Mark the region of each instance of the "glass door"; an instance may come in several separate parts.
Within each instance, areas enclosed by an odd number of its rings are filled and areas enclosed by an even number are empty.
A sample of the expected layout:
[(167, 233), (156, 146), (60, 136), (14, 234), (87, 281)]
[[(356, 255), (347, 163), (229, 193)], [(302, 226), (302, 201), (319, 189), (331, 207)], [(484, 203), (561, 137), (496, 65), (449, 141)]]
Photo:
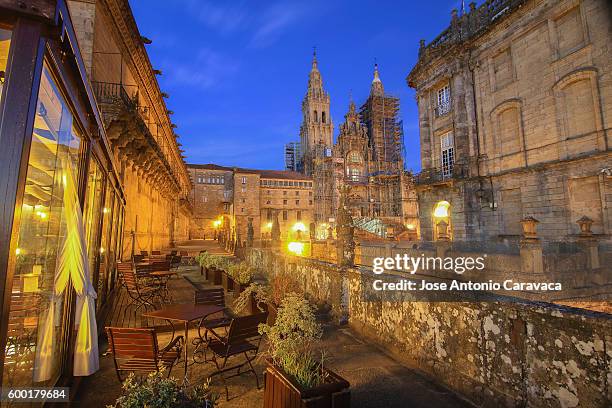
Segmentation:
[(82, 138), (73, 121), (73, 117), (56, 83), (49, 67), (45, 64), (42, 72), (28, 164), (19, 228), (15, 245), (16, 260), (13, 278), (3, 376), (3, 386), (14, 386), (51, 385), (56, 382), (60, 374), (62, 357), (66, 347), (61, 340), (65, 330), (63, 312), (70, 267), (79, 261), (82, 254), (75, 252), (69, 244), (68, 235), (74, 233), (73, 223), (67, 224), (69, 208), (78, 208), (78, 181), (79, 153)]

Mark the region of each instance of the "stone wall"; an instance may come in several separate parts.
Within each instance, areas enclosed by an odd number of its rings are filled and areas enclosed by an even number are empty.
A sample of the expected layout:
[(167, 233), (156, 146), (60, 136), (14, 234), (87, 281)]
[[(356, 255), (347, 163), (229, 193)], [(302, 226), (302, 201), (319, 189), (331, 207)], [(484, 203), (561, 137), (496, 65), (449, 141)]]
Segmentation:
[(335, 319), (346, 322), (362, 336), (383, 348), (400, 361), (431, 376), (437, 381), (459, 392), (473, 402), (483, 407), (516, 406), (545, 407), (607, 407), (612, 403), (612, 318), (608, 315), (543, 303), (514, 300), (500, 297), (499, 301), (483, 303), (453, 302), (414, 302), (403, 298), (403, 291), (393, 296), (393, 301), (363, 299), (364, 285), (369, 285), (373, 275), (366, 269), (352, 268), (341, 270), (329, 263), (274, 253), (269, 250), (249, 249), (246, 255), (249, 261), (270, 276), (283, 269), (293, 274), (305, 292), (316, 300), (329, 302)]

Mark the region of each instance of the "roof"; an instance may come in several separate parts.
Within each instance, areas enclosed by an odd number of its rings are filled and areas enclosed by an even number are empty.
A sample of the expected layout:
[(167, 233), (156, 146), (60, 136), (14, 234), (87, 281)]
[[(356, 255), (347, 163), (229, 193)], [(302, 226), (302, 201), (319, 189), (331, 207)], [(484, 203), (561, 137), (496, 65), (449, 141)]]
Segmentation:
[(201, 169), (212, 170), (219, 170), (232, 171), (233, 169), (234, 168), (222, 166), (210, 163), (207, 164), (187, 164), (185, 165), (189, 168)]
[(227, 167), (209, 163), (207, 164), (187, 164), (188, 168), (211, 170), (217, 170), (232, 171), (238, 173), (255, 174), (259, 174), (261, 178), (281, 179), (302, 180), (312, 180), (312, 177), (310, 177), (298, 172), (286, 170), (268, 170), (252, 169), (233, 167)]
[(311, 180), (313, 178), (298, 172), (286, 170), (257, 170), (262, 178), (284, 179)]

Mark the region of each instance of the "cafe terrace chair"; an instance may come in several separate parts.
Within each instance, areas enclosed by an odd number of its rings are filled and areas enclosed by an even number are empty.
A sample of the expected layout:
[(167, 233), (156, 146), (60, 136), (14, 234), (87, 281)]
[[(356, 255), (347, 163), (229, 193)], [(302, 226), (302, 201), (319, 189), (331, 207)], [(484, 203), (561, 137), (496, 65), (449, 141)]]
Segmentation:
[(125, 316), (130, 306), (136, 306), (134, 312), (141, 308), (149, 306), (154, 307), (153, 300), (156, 297), (160, 297), (160, 289), (159, 285), (151, 286), (147, 286), (143, 285), (137, 275), (134, 267), (131, 262), (119, 262), (117, 265), (117, 270), (122, 283), (126, 290), (129, 299), (124, 311), (124, 316)]
[[(203, 361), (207, 362), (206, 349), (208, 340), (207, 333), (209, 330), (222, 328), (227, 329), (231, 322), (232, 317), (226, 309), (223, 311), (207, 317), (200, 320), (198, 327), (198, 337), (192, 341), (195, 347), (193, 355), (194, 361), (199, 362), (203, 362), (198, 360), (199, 353), (203, 353)], [(196, 290), (193, 302), (197, 305), (209, 305), (225, 307), (225, 294), (223, 288), (206, 289)]]
[[(259, 325), (267, 321), (267, 312), (256, 314), (232, 319), (226, 336), (219, 336), (214, 330), (210, 330), (212, 337), (209, 341), (207, 346), (212, 352), (212, 360), (217, 369), (211, 376), (220, 375), (226, 392), (226, 400), (229, 400), (229, 395), (227, 379), (246, 373), (251, 372), (255, 377), (258, 390), (259, 388), (259, 382), (257, 374), (251, 362), (257, 357), (262, 337), (258, 329)], [(227, 362), (232, 357), (240, 356), (244, 356), (245, 360), (232, 366), (228, 366)], [(224, 374), (233, 370), (238, 370), (234, 374), (227, 376)], [(241, 368), (247, 365), (249, 366), (249, 370), (241, 372)]]
[(180, 358), (184, 341), (183, 336), (175, 337), (168, 345), (161, 349), (159, 347), (155, 330), (148, 328), (129, 328), (107, 327), (106, 329), (109, 345), (109, 350), (113, 356), (117, 376), (120, 382), (123, 382), (121, 373), (128, 372), (134, 372), (145, 373), (167, 369), (167, 376), (169, 377), (173, 367)]

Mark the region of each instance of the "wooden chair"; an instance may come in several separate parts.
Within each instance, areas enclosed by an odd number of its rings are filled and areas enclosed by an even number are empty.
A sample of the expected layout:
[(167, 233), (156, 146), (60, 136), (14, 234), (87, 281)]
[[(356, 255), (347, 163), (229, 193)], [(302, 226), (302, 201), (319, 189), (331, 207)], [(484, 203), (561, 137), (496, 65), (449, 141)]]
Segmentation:
[(140, 252), (143, 257), (148, 257), (149, 253), (148, 255), (148, 251), (144, 250), (141, 250)]
[(136, 307), (135, 312), (142, 307), (146, 307), (149, 306), (154, 307), (152, 301), (154, 297), (159, 296), (159, 288), (154, 286), (145, 286), (141, 285), (132, 262), (121, 262), (117, 264), (117, 269), (122, 283), (125, 288), (129, 298), (128, 304), (124, 311), (124, 315), (126, 314), (129, 307), (135, 305)]
[(169, 377), (172, 369), (180, 357), (184, 341), (183, 336), (179, 336), (175, 338), (166, 346), (160, 350), (158, 344), (157, 337), (154, 329), (144, 328), (128, 328), (106, 327), (109, 345), (109, 349), (113, 356), (117, 376), (120, 382), (124, 382), (121, 376), (121, 372), (146, 372), (159, 371), (162, 367), (168, 370), (167, 376)]
[[(212, 352), (212, 360), (217, 368), (217, 371), (211, 374), (211, 377), (215, 375), (220, 375), (226, 391), (226, 400), (229, 400), (229, 393), (226, 380), (236, 376), (241, 375), (241, 368), (247, 365), (251, 368), (245, 372), (252, 372), (256, 379), (257, 388), (259, 389), (259, 382), (257, 374), (251, 362), (257, 357), (262, 337), (258, 330), (259, 324), (267, 322), (267, 312), (261, 313), (232, 319), (227, 336), (220, 336), (212, 330), (210, 331), (213, 336), (208, 343), (208, 347)], [(228, 367), (227, 364), (229, 358), (235, 356), (244, 355), (245, 360), (241, 363)], [(227, 372), (237, 369), (237, 373), (228, 376), (223, 375)]]
[[(198, 337), (191, 342), (195, 347), (193, 355), (194, 361), (198, 362), (198, 353), (202, 353), (204, 362), (208, 361), (206, 355), (206, 351), (208, 339), (208, 330), (223, 328), (226, 329), (230, 324), (233, 316), (226, 311), (223, 311), (200, 320), (198, 327)], [(224, 288), (201, 289), (195, 292), (194, 303), (197, 305), (209, 305), (226, 307)]]
[[(142, 255), (133, 255), (132, 257), (132, 261), (135, 263), (139, 263), (143, 262), (146, 256), (147, 255), (140, 254)], [(144, 252), (146, 252), (145, 250)]]
[(152, 250), (151, 253), (151, 255), (155, 256), (159, 256), (163, 254), (160, 253), (162, 252), (158, 250)]

